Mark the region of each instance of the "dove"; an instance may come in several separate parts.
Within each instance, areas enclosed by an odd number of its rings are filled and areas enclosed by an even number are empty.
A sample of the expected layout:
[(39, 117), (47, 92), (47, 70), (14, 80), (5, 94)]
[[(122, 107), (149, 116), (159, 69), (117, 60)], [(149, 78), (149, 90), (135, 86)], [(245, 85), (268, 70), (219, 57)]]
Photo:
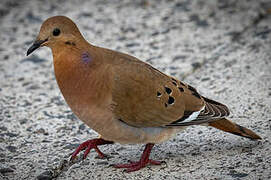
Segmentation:
[(38, 35), (32, 46), (27, 50), (27, 56), (40, 47), (46, 46), (52, 49), (54, 70), (57, 83), (62, 94), (65, 100), (75, 115), (89, 127), (98, 133), (100, 137), (83, 142), (71, 155), (71, 160), (75, 159), (80, 152), (84, 151), (83, 157), (86, 158), (92, 148), (95, 150), (101, 158), (106, 157), (97, 146), (116, 143), (125, 144), (144, 144), (145, 148), (141, 157), (138, 161), (113, 165), (117, 168), (123, 168), (128, 172), (136, 171), (148, 165), (160, 165), (162, 161), (154, 160), (150, 158), (151, 151), (155, 144), (158, 144), (168, 140), (179, 132), (192, 125), (201, 125), (214, 127), (220, 130), (244, 137), (254, 140), (262, 138), (252, 131), (231, 121), (226, 118), (230, 113), (226, 105), (203, 96), (193, 87), (156, 69), (150, 65), (134, 57), (127, 54), (104, 48), (95, 46), (86, 41), (73, 21), (67, 17), (63, 16), (55, 16), (49, 18), (43, 22)]

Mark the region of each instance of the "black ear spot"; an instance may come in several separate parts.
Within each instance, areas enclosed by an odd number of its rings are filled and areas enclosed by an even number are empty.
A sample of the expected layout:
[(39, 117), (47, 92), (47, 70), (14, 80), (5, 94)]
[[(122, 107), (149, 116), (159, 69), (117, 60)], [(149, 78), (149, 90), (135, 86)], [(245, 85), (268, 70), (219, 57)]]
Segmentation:
[(172, 92), (172, 90), (170, 88), (166, 87), (165, 86), (165, 90), (167, 94), (171, 94)]
[(178, 88), (180, 92), (184, 92), (184, 89), (182, 87), (178, 87)]
[(77, 45), (73, 42), (67, 41), (65, 43), (66, 45), (70, 45), (74, 46)]
[(59, 28), (55, 28), (52, 33), (53, 33), (53, 36), (57, 36), (60, 35), (60, 31), (61, 32)]
[(161, 97), (162, 95), (158, 90), (157, 93), (157, 97)]
[(168, 103), (169, 104), (171, 105), (174, 104), (175, 99), (173, 97), (169, 96)]

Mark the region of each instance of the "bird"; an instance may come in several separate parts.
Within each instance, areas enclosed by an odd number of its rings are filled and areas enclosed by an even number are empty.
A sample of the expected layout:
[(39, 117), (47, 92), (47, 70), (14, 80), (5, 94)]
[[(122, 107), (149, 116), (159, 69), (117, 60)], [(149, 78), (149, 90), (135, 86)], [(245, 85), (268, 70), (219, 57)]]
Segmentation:
[(74, 114), (90, 128), (97, 132), (100, 136), (96, 138), (88, 140), (79, 145), (77, 149), (72, 153), (70, 160), (74, 160), (81, 151), (84, 151), (83, 158), (85, 158), (93, 148), (101, 158), (106, 157), (97, 146), (116, 143), (125, 144), (144, 144), (145, 148), (139, 160), (135, 162), (131, 161), (127, 163), (115, 164), (114, 167), (121, 168), (128, 172), (137, 171), (149, 165), (160, 165), (162, 161), (154, 160), (150, 158), (151, 151), (155, 144), (158, 144), (168, 140), (189, 126), (194, 125), (199, 125), (208, 126), (253, 140), (261, 139), (261, 137), (252, 131), (227, 119), (230, 113), (228, 107), (221, 103), (203, 96), (192, 86), (162, 72), (147, 63), (140, 60), (133, 56), (124, 53), (93, 45), (86, 41), (75, 23), (69, 18), (65, 16), (53, 16), (44, 21), (40, 28), (39, 34), (27, 51), (27, 56), (40, 47), (46, 46), (51, 49), (53, 56), (53, 63), (56, 80), (59, 88), (66, 102)]

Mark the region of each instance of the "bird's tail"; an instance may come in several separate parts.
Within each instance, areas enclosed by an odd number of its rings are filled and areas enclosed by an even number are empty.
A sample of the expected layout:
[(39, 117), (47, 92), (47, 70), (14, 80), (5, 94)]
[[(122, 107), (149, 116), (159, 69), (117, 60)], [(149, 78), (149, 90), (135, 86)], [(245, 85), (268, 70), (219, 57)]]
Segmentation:
[(209, 121), (209, 126), (211, 126), (223, 131), (231, 133), (237, 135), (241, 136), (255, 140), (256, 139), (262, 139), (261, 137), (252, 131), (246, 128), (232, 122), (231, 121), (224, 118), (216, 121), (210, 122)]

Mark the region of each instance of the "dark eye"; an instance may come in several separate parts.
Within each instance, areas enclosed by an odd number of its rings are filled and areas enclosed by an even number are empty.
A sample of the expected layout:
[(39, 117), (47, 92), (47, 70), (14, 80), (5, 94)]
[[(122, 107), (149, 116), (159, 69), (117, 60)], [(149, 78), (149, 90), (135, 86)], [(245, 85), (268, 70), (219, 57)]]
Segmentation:
[(60, 33), (60, 29), (56, 28), (53, 30), (53, 35), (56, 36), (58, 36)]

